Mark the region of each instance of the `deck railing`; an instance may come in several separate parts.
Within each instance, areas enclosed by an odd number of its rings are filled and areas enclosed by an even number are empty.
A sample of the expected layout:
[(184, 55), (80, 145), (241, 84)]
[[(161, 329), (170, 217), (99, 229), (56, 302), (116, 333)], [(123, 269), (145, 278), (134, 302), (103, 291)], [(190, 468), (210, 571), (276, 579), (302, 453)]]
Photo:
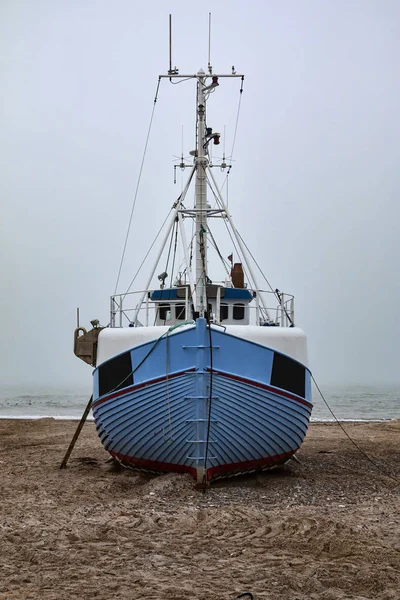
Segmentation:
[[(160, 309), (160, 304), (169, 304), (172, 312), (172, 307), (177, 305), (184, 308), (183, 318), (179, 319), (172, 317), (166, 319), (166, 324), (178, 323), (193, 318), (190, 291), (188, 286), (173, 288), (181, 291), (180, 297), (174, 298), (163, 298), (156, 301), (151, 299), (151, 291), (138, 291), (110, 296), (110, 327), (141, 326), (157, 325), (157, 316)], [(254, 294), (253, 300), (249, 305), (241, 300), (227, 302), (220, 293), (209, 301), (213, 306), (211, 321), (222, 324), (241, 324), (241, 319), (221, 319), (221, 305), (232, 305), (245, 304), (246, 324), (289, 327), (294, 325), (294, 296), (288, 293), (259, 290)]]

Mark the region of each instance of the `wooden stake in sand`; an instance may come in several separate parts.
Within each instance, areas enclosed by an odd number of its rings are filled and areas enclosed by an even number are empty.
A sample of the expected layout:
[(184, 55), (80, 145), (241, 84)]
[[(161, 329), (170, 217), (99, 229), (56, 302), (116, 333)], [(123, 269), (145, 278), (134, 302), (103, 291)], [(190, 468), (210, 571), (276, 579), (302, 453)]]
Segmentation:
[(66, 468), (68, 460), (81, 431), (89, 413), (91, 407), (93, 396), (91, 396), (79, 423), (74, 435), (69, 446), (61, 464), (60, 469)]

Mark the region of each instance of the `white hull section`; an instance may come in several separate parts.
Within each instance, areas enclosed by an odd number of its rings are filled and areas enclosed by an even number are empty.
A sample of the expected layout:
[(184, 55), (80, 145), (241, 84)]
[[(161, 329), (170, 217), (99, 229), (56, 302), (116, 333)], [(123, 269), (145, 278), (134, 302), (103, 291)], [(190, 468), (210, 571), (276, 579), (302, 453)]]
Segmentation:
[[(229, 325), (223, 328), (214, 325), (213, 327), (217, 332), (225, 328), (227, 333), (240, 339), (252, 342), (279, 352), (292, 358), (307, 366), (307, 346), (306, 335), (300, 328), (294, 327), (290, 328)], [(98, 337), (97, 366), (117, 355), (159, 338), (171, 329), (167, 326), (153, 326), (151, 327), (119, 328), (104, 328)], [(194, 323), (179, 326), (168, 333), (170, 335), (194, 327)]]
[[(106, 328), (102, 330), (98, 338), (97, 359), (97, 366), (115, 356), (124, 352), (135, 348), (148, 342), (156, 340), (168, 332), (170, 326), (148, 326), (150, 327), (120, 328)], [(183, 331), (184, 329), (194, 327), (194, 324), (183, 325), (176, 330)], [(170, 331), (169, 335), (173, 335), (174, 331)]]
[(244, 340), (250, 341), (277, 351), (290, 357), (300, 362), (305, 366), (308, 367), (307, 350), (307, 341), (305, 332), (297, 327), (270, 327), (254, 326), (226, 325), (226, 332), (229, 334)]

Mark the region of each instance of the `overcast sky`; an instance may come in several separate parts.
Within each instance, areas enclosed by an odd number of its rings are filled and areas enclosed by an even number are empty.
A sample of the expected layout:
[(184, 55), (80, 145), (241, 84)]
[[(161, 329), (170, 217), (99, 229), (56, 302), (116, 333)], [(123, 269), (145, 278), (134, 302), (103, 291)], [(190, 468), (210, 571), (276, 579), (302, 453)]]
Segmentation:
[[(396, 0), (231, 0), (205, 3), (119, 0), (1, 0), (0, 5), (1, 171), (0, 268), (2, 325), (0, 338), (1, 362), (0, 383), (91, 385), (91, 369), (73, 356), (72, 344), (76, 307), (80, 305), (82, 325), (95, 318), (108, 323), (109, 296), (113, 293), (158, 77), (168, 69), (168, 13), (173, 12), (173, 61), (183, 74), (207, 67), (208, 11), (212, 12), (212, 62), (215, 71), (230, 72), (232, 64), (246, 76), (229, 190), (229, 205), (236, 223), (274, 287), (296, 294), (297, 322), (308, 334), (310, 366), (319, 383), (399, 383), (399, 337), (400, 275), (399, 207), (400, 3)], [(175, 86), (162, 82), (120, 287), (128, 283), (181, 187), (173, 184), (173, 157), (181, 152), (182, 124), (185, 155), (193, 147), (194, 84)], [(209, 109), (214, 130), (226, 130), (226, 150), (230, 153), (239, 96), (237, 82), (231, 82), (214, 93)], [(221, 249), (228, 255), (230, 246)]]

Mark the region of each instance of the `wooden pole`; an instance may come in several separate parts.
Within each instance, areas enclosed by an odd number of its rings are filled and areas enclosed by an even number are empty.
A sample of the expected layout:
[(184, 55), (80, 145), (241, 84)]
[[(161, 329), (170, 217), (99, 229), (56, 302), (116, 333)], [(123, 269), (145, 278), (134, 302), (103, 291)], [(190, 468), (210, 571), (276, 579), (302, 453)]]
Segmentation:
[(68, 460), (74, 447), (89, 413), (91, 407), (93, 396), (91, 396), (80, 421), (73, 437), (65, 455), (61, 464), (60, 469), (66, 468)]

